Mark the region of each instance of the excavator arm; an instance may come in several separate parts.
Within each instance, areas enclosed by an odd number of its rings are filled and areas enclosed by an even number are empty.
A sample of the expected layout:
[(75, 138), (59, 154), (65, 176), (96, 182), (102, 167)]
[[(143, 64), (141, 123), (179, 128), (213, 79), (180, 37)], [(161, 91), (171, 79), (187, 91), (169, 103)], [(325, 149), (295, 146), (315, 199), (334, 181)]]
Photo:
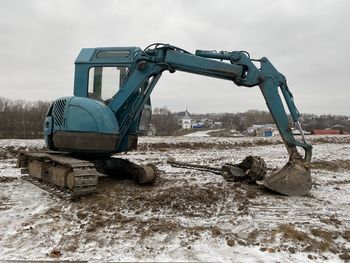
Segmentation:
[(250, 87), (259, 86), (264, 97), (268, 108), (275, 122), (283, 140), (291, 157), (296, 158), (301, 158), (296, 148), (298, 146), (303, 148), (305, 152), (304, 161), (310, 161), (312, 153), (312, 147), (306, 141), (303, 135), (303, 142), (296, 140), (292, 133), (292, 126), (288, 119), (279, 91), (280, 90), (288, 108), (293, 121), (303, 134), (299, 121), (300, 115), (294, 103), (293, 96), (287, 85), (285, 77), (275, 69), (266, 57), (256, 61), (260, 62), (260, 69), (258, 69), (252, 61), (247, 53), (241, 51), (225, 52), (205, 51), (197, 50), (195, 55), (169, 45), (164, 45), (153, 49), (148, 49), (138, 54), (134, 64), (123, 86), (114, 97), (109, 106), (116, 116), (119, 122), (120, 132), (122, 138), (127, 133), (134, 120), (138, 118), (154, 87), (161, 76), (162, 72), (167, 70), (173, 73), (177, 70), (217, 78), (229, 80), (233, 81), (236, 85)]

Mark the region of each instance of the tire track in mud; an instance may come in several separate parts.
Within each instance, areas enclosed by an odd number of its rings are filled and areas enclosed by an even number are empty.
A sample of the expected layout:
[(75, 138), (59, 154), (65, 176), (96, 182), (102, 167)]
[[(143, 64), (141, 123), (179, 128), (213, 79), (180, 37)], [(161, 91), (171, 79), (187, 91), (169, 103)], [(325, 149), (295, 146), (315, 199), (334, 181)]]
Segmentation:
[[(350, 200), (346, 194), (341, 198), (340, 194), (350, 190), (350, 186), (346, 178), (347, 168), (333, 170), (336, 162), (319, 158), (314, 176), (315, 186), (309, 197), (294, 198), (275, 195), (256, 186), (237, 183), (226, 183), (221, 177), (207, 173), (174, 169), (161, 162), (162, 172), (160, 180), (153, 186), (141, 187), (130, 181), (107, 178), (102, 179), (98, 194), (90, 197), (82, 198), (80, 202), (74, 203), (59, 200), (46, 195), (49, 205), (45, 211), (35, 212), (31, 216), (20, 218), (24, 227), (17, 234), (3, 238), (19, 245), (16, 252), (29, 258), (45, 249), (47, 254), (53, 249), (58, 249), (65, 258), (81, 255), (82, 251), (92, 258), (99, 253), (108, 253), (109, 249), (125, 255), (167, 255), (172, 248), (169, 244), (178, 242), (180, 248), (186, 249), (194, 255), (203, 251), (196, 251), (195, 243), (214, 244), (222, 249), (238, 250), (242, 248), (257, 248), (268, 253), (283, 251), (290, 253), (315, 253), (319, 260), (325, 252), (343, 256), (350, 255), (348, 250), (350, 221)], [(216, 163), (227, 158), (227, 151), (216, 151), (215, 156), (211, 156), (209, 149), (181, 152), (178, 158)], [(282, 159), (276, 156), (273, 146), (266, 147), (256, 147), (255, 152), (265, 154), (272, 161), (278, 165)], [(0, 183), (2, 187), (19, 184), (13, 191), (28, 191), (25, 183), (20, 180)], [(150, 157), (148, 153), (132, 152), (125, 156), (143, 161)], [(32, 242), (33, 239), (41, 242), (44, 248), (31, 250), (29, 245), (21, 245), (25, 242)], [(168, 150), (154, 150), (152, 161), (161, 158), (170, 152)], [(335, 158), (344, 165), (349, 161), (338, 155)], [(333, 153), (344, 146), (334, 146)], [(3, 201), (10, 206), (17, 206), (17, 204)], [(38, 202), (38, 193), (32, 202)], [(335, 183), (340, 190), (334, 189)], [(29, 191), (36, 191), (35, 186)]]

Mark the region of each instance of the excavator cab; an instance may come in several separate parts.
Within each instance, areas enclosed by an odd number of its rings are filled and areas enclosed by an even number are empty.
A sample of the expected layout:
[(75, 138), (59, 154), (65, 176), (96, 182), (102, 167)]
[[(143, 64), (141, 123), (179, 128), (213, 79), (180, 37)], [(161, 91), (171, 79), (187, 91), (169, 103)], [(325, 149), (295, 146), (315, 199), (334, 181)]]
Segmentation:
[[(89, 154), (111, 154), (116, 152), (125, 151), (136, 149), (138, 135), (147, 133), (151, 115), (151, 106), (150, 97), (144, 104), (142, 110), (133, 120), (133, 123), (128, 132), (121, 137), (118, 120), (108, 105), (115, 99), (116, 95), (123, 87), (124, 82), (128, 75), (129, 70), (133, 65), (133, 59), (135, 55), (140, 49), (132, 47), (124, 48), (109, 48), (83, 49), (80, 53), (75, 63), (75, 69), (74, 96), (57, 99), (51, 106), (47, 114), (45, 121), (44, 130), (46, 143), (51, 150), (60, 150), (78, 153)], [(144, 86), (148, 86), (148, 81), (145, 81)]]

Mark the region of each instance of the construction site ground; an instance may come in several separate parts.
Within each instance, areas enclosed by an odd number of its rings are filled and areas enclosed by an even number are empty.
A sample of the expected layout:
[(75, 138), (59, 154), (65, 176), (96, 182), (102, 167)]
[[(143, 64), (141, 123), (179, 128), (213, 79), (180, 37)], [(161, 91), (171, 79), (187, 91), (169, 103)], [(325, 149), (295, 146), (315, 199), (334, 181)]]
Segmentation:
[(132, 161), (154, 163), (161, 174), (153, 185), (141, 186), (121, 176), (99, 178), (98, 192), (74, 202), (58, 198), (20, 178), (24, 175), (15, 167), (17, 150), (41, 150), (45, 148), (43, 140), (0, 140), (0, 260), (52, 260), (125, 261), (148, 261), (263, 262), (345, 262), (350, 260), (350, 135), (337, 136), (311, 136), (307, 138), (314, 146), (312, 168), (313, 188), (307, 197), (292, 197), (282, 196), (266, 190), (257, 185), (225, 181), (221, 176), (208, 172), (171, 167), (166, 161), (170, 158), (180, 161), (220, 167), (223, 163), (238, 163), (248, 155), (259, 155), (266, 161), (268, 168), (282, 167), (288, 160), (288, 153), (279, 138), (219, 138), (203, 136), (160, 137), (140, 137), (139, 150), (119, 155)]

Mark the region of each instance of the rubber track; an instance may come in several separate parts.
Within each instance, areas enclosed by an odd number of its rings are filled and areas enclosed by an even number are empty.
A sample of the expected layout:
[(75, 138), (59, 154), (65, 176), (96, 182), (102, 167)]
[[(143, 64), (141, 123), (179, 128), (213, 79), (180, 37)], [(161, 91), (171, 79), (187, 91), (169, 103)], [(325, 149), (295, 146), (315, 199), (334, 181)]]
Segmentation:
[(27, 175), (24, 175), (20, 178), (44, 190), (49, 193), (66, 200), (70, 200), (75, 199), (71, 194), (71, 191), (60, 189), (55, 186), (54, 186), (51, 184), (35, 178), (31, 177)]
[(74, 173), (74, 178), (75, 182), (73, 190), (68, 188), (62, 189), (62, 187), (56, 185), (49, 181), (29, 176), (23, 176), (23, 179), (61, 198), (70, 200), (79, 198), (80, 196), (87, 195), (95, 193), (100, 173), (98, 173), (94, 166), (94, 164), (88, 161), (79, 159), (72, 157), (67, 154), (58, 152), (20, 152), (19, 154), (17, 167), (28, 168), (28, 163), (32, 160), (36, 160), (42, 162), (50, 163), (52, 165), (57, 164), (70, 168)]

